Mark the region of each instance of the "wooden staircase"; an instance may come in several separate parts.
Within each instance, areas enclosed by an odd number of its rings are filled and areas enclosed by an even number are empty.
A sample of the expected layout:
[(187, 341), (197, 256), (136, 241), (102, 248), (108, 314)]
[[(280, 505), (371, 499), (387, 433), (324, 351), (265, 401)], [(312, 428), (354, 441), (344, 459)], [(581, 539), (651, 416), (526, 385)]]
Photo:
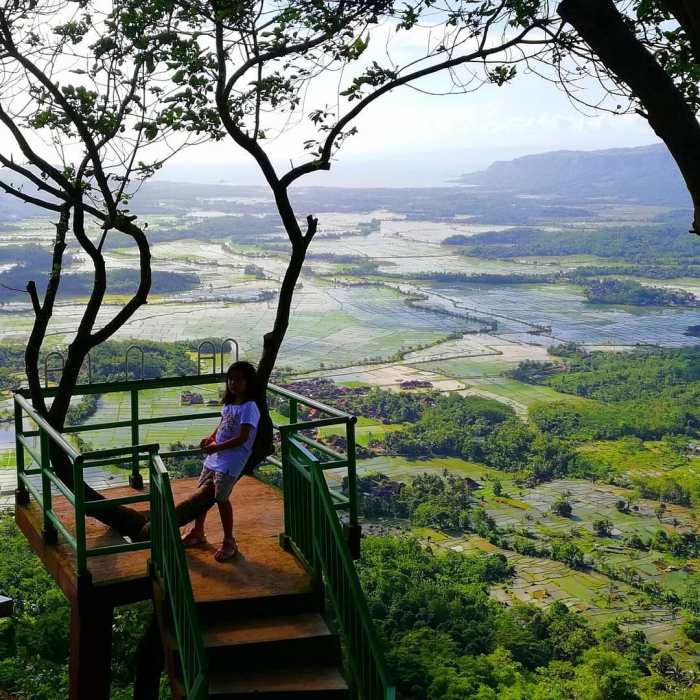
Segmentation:
[[(340, 638), (329, 629), (323, 615), (323, 597), (314, 585), (311, 577), (294, 556), (279, 545), (279, 533), (283, 525), (278, 491), (252, 478), (243, 478), (234, 491), (233, 500), (240, 553), (234, 560), (220, 564), (213, 561), (214, 544), (185, 550), (207, 665), (208, 697), (220, 700), (278, 700), (289, 699), (339, 700), (351, 697), (342, 669)], [(174, 698), (185, 699), (180, 655), (172, 617), (172, 609), (160, 580), (155, 575), (153, 583), (154, 597), (163, 639), (168, 673)], [(207, 529), (211, 544), (220, 540), (218, 512), (214, 508), (207, 518)]]
[[(284, 698), (326, 700), (339, 700), (350, 698), (349, 689), (341, 670), (342, 663), (340, 643), (337, 635), (332, 633), (318, 609), (318, 596), (301, 594), (294, 596), (274, 596), (245, 601), (245, 605), (228, 600), (197, 604), (208, 667), (208, 697), (220, 700), (280, 700)], [(165, 607), (161, 614), (161, 632), (166, 646), (166, 662), (175, 698), (185, 698), (182, 687), (177, 644)]]

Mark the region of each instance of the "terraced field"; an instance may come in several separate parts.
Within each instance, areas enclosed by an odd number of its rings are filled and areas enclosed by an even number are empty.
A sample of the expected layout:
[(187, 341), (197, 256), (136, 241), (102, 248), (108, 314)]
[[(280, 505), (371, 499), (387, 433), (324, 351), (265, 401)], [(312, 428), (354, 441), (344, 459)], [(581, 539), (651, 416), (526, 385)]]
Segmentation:
[[(662, 590), (682, 593), (689, 586), (700, 585), (700, 561), (678, 559), (666, 552), (636, 550), (624, 543), (625, 537), (634, 534), (649, 538), (659, 529), (669, 532), (689, 532), (698, 526), (693, 510), (670, 504), (661, 519), (656, 514), (657, 501), (637, 499), (630, 513), (620, 513), (617, 508), (618, 500), (632, 497), (631, 490), (582, 480), (560, 479), (531, 488), (517, 486), (514, 475), (458, 459), (411, 460), (395, 457), (379, 457), (360, 462), (359, 473), (381, 472), (393, 479), (408, 482), (419, 473), (442, 474), (444, 470), (474, 479), (481, 487), (474, 492), (474, 500), (493, 517), (499, 529), (529, 532), (542, 543), (556, 537), (580, 546), (594, 566), (576, 571), (559, 561), (526, 555), (497, 547), (478, 535), (442, 532), (422, 527), (411, 528), (407, 522), (382, 519), (369, 524), (370, 530), (412, 532), (428, 546), (457, 551), (502, 552), (516, 570), (514, 578), (492, 589), (491, 596), (506, 604), (521, 602), (545, 607), (558, 600), (580, 611), (597, 627), (612, 619), (622, 620), (628, 629), (641, 628), (652, 643), (677, 655), (689, 664), (700, 658), (700, 645), (692, 643), (681, 631), (684, 613), (662, 603), (654, 604), (638, 587), (610, 577), (599, 569), (606, 566), (637, 571), (642, 584), (657, 583)], [(563, 494), (571, 504), (574, 511), (569, 519), (552, 513), (551, 505)], [(614, 523), (610, 538), (596, 536), (592, 522), (606, 517)], [(502, 495), (494, 496), (492, 484), (495, 478), (502, 484)], [(329, 475), (339, 486), (339, 476)]]

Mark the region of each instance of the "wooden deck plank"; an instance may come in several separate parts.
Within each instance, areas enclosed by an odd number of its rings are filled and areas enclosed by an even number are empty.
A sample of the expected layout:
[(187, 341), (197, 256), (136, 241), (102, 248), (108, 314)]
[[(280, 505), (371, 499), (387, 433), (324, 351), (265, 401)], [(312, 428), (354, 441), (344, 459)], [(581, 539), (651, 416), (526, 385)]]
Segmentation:
[[(186, 550), (195, 598), (198, 602), (217, 600), (232, 600), (309, 592), (312, 586), (310, 577), (293, 555), (280, 548), (278, 537), (283, 528), (283, 501), (278, 490), (251, 477), (244, 477), (236, 486), (233, 493), (234, 529), (241, 553), (234, 559), (223, 563), (215, 562), (213, 554), (223, 536), (217, 508), (210, 510), (206, 523), (209, 544)], [(150, 583), (147, 576), (148, 550), (89, 558), (88, 563), (94, 586), (118, 603), (142, 599), (150, 596)], [(16, 520), (33, 548), (70, 601), (75, 599), (77, 586), (75, 557), (71, 548), (60, 537), (57, 546), (44, 545), (41, 538), (42, 520), (40, 507), (33, 501), (28, 507), (16, 507)], [(116, 544), (124, 541), (117, 533), (93, 518), (87, 518), (86, 533), (89, 547)], [(64, 498), (56, 496), (53, 501), (55, 509), (70, 532), (74, 527), (72, 508)], [(176, 502), (187, 496), (196, 486), (196, 478), (172, 481), (173, 492)], [(108, 497), (118, 497), (135, 493), (130, 487), (115, 487), (102, 491)], [(148, 503), (134, 504), (134, 508), (147, 509)]]

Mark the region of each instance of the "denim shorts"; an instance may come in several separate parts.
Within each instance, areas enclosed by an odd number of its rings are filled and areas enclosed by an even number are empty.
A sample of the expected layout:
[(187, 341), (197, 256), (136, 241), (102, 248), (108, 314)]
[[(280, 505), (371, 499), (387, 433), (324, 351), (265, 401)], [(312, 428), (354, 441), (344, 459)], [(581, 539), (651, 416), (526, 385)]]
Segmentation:
[(214, 486), (215, 500), (218, 502), (223, 502), (229, 499), (234, 485), (239, 477), (233, 476), (227, 473), (213, 470), (204, 467), (200, 475), (198, 482), (198, 487), (204, 486), (211, 482)]

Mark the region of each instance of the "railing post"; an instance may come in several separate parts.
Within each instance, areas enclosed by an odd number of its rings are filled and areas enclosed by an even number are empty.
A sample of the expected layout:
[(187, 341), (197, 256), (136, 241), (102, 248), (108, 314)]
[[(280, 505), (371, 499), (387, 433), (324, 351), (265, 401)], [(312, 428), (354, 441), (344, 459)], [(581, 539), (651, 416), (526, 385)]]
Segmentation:
[(283, 505), (284, 519), (284, 531), (279, 535), (280, 545), (286, 550), (290, 550), (290, 545), (291, 517), (292, 501), (288, 476), (290, 472), (289, 467), (289, 432), (280, 425), (281, 449), (282, 477)]
[(310, 479), (309, 484), (311, 496), (311, 555), (312, 559), (310, 563), (312, 568), (316, 586), (322, 586), (322, 581), (321, 558), (317, 550), (320, 539), (319, 526), (319, 507), (318, 503), (319, 499), (318, 488), (314, 471), (316, 465), (311, 463), (309, 473)]
[(85, 520), (86, 515), (85, 508), (85, 489), (82, 466), (82, 456), (73, 461), (73, 486), (75, 501), (75, 524), (76, 558), (77, 572), (78, 576), (88, 575), (87, 562)]
[(297, 399), (293, 398), (289, 398), (289, 424), (298, 422), (298, 403)]
[(24, 447), (19, 438), (23, 435), (23, 418), (22, 409), (18, 402), (14, 400), (14, 421), (15, 431), (16, 453), (17, 486), (15, 493), (15, 497), (16, 505), (25, 506), (29, 504), (29, 494), (21, 477), (24, 475), (25, 468), (24, 453)]
[(51, 481), (48, 475), (50, 468), (50, 451), (48, 434), (39, 426), (40, 440), (40, 444), (42, 495), (43, 529), (43, 539), (46, 544), (56, 544), (57, 540), (57, 532), (49, 517), (49, 514), (52, 510), (52, 504)]
[(351, 554), (354, 559), (358, 559), (360, 555), (360, 549), (361, 527), (358, 523), (356, 460), (355, 427), (356, 419), (353, 415), (346, 423), (346, 440), (347, 462), (348, 488), (349, 510), (349, 523), (345, 527), (346, 537)]
[(133, 388), (130, 393), (131, 405), (131, 443), (133, 448), (132, 453), (132, 467), (131, 474), (129, 478), (129, 485), (135, 489), (143, 489), (144, 486), (142, 477), (139, 470), (139, 454), (137, 446), (139, 442), (139, 396), (138, 389)]

